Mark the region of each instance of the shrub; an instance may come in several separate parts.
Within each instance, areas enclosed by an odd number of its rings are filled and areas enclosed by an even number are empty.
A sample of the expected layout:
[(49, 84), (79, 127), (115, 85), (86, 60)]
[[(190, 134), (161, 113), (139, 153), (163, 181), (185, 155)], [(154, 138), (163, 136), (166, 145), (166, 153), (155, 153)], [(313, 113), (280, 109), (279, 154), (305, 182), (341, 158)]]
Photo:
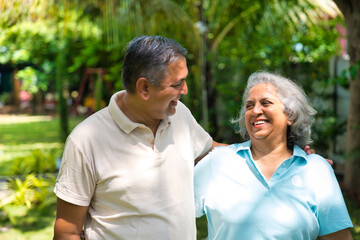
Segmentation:
[(57, 168), (56, 167), (56, 159), (60, 156), (61, 150), (59, 149), (44, 149), (42, 150), (36, 149), (31, 152), (31, 155), (24, 157), (18, 157), (13, 160), (12, 168), (11, 166), (10, 171), (10, 175), (27, 175), (33, 173), (35, 174), (52, 173), (56, 172)]
[(5, 198), (0, 201), (0, 209), (4, 211), (12, 224), (15, 225), (24, 224), (28, 219), (24, 217), (29, 215), (29, 212), (35, 210), (41, 212), (45, 209), (52, 206), (56, 203), (56, 199), (55, 195), (52, 190), (55, 184), (56, 179), (54, 175), (48, 174), (43, 177), (38, 177), (34, 174), (30, 174), (23, 180), (19, 178), (14, 178), (16, 179), (8, 178), (7, 189), (9, 193)]

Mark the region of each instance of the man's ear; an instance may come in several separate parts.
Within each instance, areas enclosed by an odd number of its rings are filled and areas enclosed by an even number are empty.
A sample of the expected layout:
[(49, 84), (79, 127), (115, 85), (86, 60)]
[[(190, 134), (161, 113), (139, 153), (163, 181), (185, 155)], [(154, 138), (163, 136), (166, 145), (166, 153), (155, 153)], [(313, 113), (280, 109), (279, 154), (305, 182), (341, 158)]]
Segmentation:
[(136, 89), (139, 96), (145, 100), (147, 100), (149, 97), (149, 90), (150, 84), (148, 80), (146, 78), (142, 77), (138, 79), (136, 83)]

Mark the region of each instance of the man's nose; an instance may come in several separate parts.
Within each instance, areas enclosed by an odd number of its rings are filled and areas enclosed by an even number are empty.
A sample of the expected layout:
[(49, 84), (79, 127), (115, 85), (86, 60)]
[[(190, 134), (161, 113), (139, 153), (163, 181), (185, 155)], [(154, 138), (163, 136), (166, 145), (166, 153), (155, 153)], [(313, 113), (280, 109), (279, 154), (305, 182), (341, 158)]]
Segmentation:
[(180, 94), (186, 95), (188, 93), (188, 89), (186, 81), (185, 80), (181, 90)]

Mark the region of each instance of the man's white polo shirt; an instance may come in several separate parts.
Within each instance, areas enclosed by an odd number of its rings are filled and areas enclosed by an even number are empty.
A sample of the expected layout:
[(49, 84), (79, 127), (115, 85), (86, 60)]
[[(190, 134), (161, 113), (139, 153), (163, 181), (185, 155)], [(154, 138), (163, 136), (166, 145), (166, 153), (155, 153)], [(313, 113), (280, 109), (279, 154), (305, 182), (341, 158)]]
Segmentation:
[(196, 239), (193, 187), (193, 177), (194, 159), (204, 154), (211, 148), (212, 139), (195, 120), (187, 108), (179, 102), (174, 115), (162, 121), (154, 138), (153, 133), (145, 125), (132, 122), (125, 116), (116, 103), (115, 99), (120, 92), (113, 95), (110, 101), (109, 106), (90, 116), (75, 128), (67, 140), (60, 170), (54, 192), (60, 198), (75, 205), (89, 206), (88, 215), (86, 219), (85, 228), (86, 239), (158, 239)]

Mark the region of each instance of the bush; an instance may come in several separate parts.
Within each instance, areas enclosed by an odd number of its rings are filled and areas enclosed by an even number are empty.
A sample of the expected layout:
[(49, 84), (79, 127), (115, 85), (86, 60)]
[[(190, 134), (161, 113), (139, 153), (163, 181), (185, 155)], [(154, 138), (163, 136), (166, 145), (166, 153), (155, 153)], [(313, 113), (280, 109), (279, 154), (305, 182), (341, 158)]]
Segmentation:
[(52, 190), (55, 184), (56, 179), (54, 175), (49, 174), (44, 177), (37, 177), (33, 174), (30, 174), (23, 180), (19, 178), (12, 179), (8, 178), (7, 189), (9, 193), (5, 198), (0, 201), (0, 209), (5, 213), (12, 225), (22, 225), (33, 224), (33, 222), (28, 222), (29, 218), (30, 212), (38, 212), (43, 213), (44, 209), (55, 206), (56, 201), (56, 197)]
[(56, 161), (58, 157), (62, 154), (60, 149), (50, 149), (42, 150), (36, 149), (31, 152), (31, 155), (24, 157), (18, 157), (13, 160), (12, 168), (11, 166), (9, 175), (27, 175), (32, 173), (37, 174), (49, 173), (53, 173), (57, 171), (56, 165)]

